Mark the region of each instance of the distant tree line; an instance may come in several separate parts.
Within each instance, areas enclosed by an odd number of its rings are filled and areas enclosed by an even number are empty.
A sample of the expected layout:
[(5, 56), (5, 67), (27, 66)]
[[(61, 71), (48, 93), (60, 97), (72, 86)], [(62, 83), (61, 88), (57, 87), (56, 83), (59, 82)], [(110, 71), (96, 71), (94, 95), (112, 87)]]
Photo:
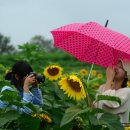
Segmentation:
[[(39, 45), (41, 49), (45, 49), (43, 50), (49, 52), (60, 51), (59, 49), (53, 47), (53, 40), (47, 39), (43, 36), (41, 35), (35, 35), (35, 36), (31, 38), (29, 42), (27, 41), (28, 44), (35, 44)], [(18, 52), (18, 51), (14, 45), (9, 42), (11, 41), (10, 38), (11, 37), (5, 36), (4, 35), (0, 33), (0, 54), (12, 54)]]
[(6, 36), (4, 36), (4, 35), (0, 33), (0, 54), (7, 54), (14, 53), (16, 51), (14, 46), (10, 44), (10, 38)]

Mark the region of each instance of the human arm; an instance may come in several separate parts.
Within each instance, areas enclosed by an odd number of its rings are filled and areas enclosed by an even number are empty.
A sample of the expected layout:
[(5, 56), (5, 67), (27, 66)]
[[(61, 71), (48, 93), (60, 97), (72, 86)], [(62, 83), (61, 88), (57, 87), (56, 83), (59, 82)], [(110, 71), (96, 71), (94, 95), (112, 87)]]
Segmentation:
[(129, 103), (130, 95), (130, 88), (122, 88), (122, 89), (115, 91), (117, 90), (108, 90), (102, 93), (102, 95), (114, 96), (120, 98), (121, 102), (121, 104), (117, 103), (119, 102), (113, 101), (103, 100), (99, 102), (102, 102), (102, 104), (110, 108), (119, 108), (126, 104), (128, 101)]
[(39, 87), (35, 87), (33, 86), (31, 91), (33, 95), (32, 100), (33, 104), (40, 105), (40, 106), (43, 105), (43, 101), (42, 92), (40, 88)]
[[(23, 93), (23, 101), (28, 102), (32, 102), (34, 104), (39, 105), (43, 105), (43, 102), (42, 93), (38, 86), (38, 84), (35, 78), (35, 76), (29, 75), (29, 76), (25, 78), (23, 89), (24, 90)], [(31, 89), (30, 87), (31, 85)]]
[[(33, 112), (30, 108), (26, 106), (27, 103), (31, 103), (30, 100), (32, 100), (32, 96), (33, 97), (31, 93), (24, 94), (26, 95), (26, 97), (24, 96), (25, 99), (22, 98), (21, 101), (19, 95), (17, 91), (18, 90), (16, 90), (13, 88), (9, 86), (4, 86), (1, 91), (0, 96), (0, 97), (4, 96), (7, 96), (5, 95), (4, 95), (4, 91), (8, 91), (6, 92), (11, 91), (9, 92), (12, 96), (13, 94), (10, 93), (14, 93), (18, 94), (19, 100), (15, 99), (13, 95), (9, 100), (9, 103), (8, 100), (3, 100), (1, 97), (0, 104), (0, 108), (5, 109), (9, 107), (11, 109), (13, 109), (21, 113), (30, 114)], [(17, 103), (20, 105), (14, 105), (12, 104), (17, 104)], [(2, 97), (4, 98), (6, 97)]]
[[(0, 103), (0, 108), (3, 109), (7, 108), (8, 106), (11, 110), (12, 109), (19, 111), (20, 113), (24, 113), (28, 114), (32, 112), (33, 111), (29, 108), (25, 106), (27, 105), (24, 105), (23, 103), (27, 103), (22, 101), (23, 100), (20, 101), (20, 98), (17, 90), (12, 87), (8, 86), (4, 86), (1, 90), (0, 95), (1, 98)], [(6, 98), (7, 94), (5, 96), (4, 91), (8, 91), (7, 92), (10, 96), (11, 97), (7, 100)], [(24, 107), (20, 107), (16, 105), (14, 105), (12, 105), (16, 103), (17, 104), (17, 102), (20, 102), (18, 104), (22, 104), (21, 105), (23, 104), (23, 106)], [(16, 97), (13, 96), (14, 94), (15, 96)]]
[(111, 66), (107, 68), (106, 71), (106, 83), (104, 87), (104, 91), (109, 90), (110, 89), (111, 91), (112, 87), (112, 83), (114, 79), (115, 73), (114, 68)]

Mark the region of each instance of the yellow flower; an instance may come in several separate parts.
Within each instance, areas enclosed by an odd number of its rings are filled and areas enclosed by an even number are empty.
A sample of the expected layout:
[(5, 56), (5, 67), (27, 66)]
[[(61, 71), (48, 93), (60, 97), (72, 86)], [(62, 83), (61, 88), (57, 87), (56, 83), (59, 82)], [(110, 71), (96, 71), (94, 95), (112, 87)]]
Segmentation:
[(95, 77), (96, 75), (96, 70), (92, 70), (91, 75), (91, 77)]
[(50, 116), (49, 118), (49, 115), (42, 113), (40, 114), (32, 114), (32, 117), (37, 118), (37, 117), (42, 120), (48, 123), (52, 123), (52, 120)]
[(130, 130), (130, 126), (126, 127), (125, 126), (124, 130)]
[(5, 74), (10, 73), (8, 72), (12, 72), (8, 69), (6, 69), (5, 72)]
[(130, 87), (130, 81), (127, 81), (127, 86)]
[(49, 66), (45, 68), (44, 72), (43, 72), (45, 76), (46, 77), (50, 80), (52, 80), (50, 81), (56, 80), (62, 76), (62, 70), (63, 70), (60, 66), (56, 65), (49, 65)]
[(37, 117), (37, 114), (33, 114), (30, 116), (34, 117)]
[(100, 84), (95, 82), (92, 84), (92, 88), (94, 89), (98, 89), (100, 86)]
[(81, 68), (80, 73), (82, 76), (87, 76), (88, 74), (88, 70), (84, 69), (82, 69)]
[(102, 74), (98, 74), (97, 77), (98, 79), (102, 79), (103, 77), (103, 75)]
[(67, 76), (66, 76), (62, 78), (59, 82), (60, 88), (66, 93), (64, 94), (68, 94), (68, 97), (73, 98), (75, 100), (81, 100), (81, 99), (86, 97), (86, 95), (83, 84), (81, 81), (76, 75), (72, 74)]
[(49, 123), (52, 123), (52, 119), (46, 114), (39, 114), (38, 116), (40, 119)]

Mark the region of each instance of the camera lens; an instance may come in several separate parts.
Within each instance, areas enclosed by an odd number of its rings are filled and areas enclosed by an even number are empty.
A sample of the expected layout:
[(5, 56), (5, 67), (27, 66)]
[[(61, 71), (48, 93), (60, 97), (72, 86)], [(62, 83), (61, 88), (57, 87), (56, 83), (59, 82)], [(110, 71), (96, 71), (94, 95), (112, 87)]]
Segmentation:
[(37, 76), (36, 77), (36, 81), (37, 79), (38, 83), (43, 83), (45, 81), (45, 77), (40, 75), (39, 75)]
[(34, 72), (30, 72), (29, 76), (30, 75), (31, 75), (35, 76), (35, 80), (36, 79), (38, 83), (43, 83), (45, 81), (45, 77), (41, 75), (38, 75)]

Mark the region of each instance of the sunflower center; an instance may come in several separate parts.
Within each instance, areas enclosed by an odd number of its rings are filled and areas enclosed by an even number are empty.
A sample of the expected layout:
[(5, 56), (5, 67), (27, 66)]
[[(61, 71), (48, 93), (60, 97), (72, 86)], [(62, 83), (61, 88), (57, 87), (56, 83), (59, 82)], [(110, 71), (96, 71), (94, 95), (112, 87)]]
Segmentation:
[(57, 68), (49, 68), (48, 71), (49, 74), (53, 76), (57, 75), (59, 73), (59, 69)]
[(75, 81), (72, 80), (74, 79), (67, 79), (67, 81), (72, 89), (76, 91), (76, 92), (80, 92), (81, 90), (81, 88), (79, 82)]

